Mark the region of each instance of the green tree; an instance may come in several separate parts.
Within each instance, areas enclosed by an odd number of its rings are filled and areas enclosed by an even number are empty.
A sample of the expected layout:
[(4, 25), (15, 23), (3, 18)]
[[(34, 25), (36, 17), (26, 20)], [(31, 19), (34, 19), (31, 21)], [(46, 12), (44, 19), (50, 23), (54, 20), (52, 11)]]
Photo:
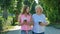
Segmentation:
[(39, 0), (39, 4), (43, 6), (44, 10), (44, 12), (49, 20), (50, 20), (51, 23), (56, 23), (57, 22), (58, 24), (60, 19), (59, 16), (60, 18), (59, 14), (60, 16), (58, 9), (58, 4), (59, 0)]
[(7, 19), (8, 15), (8, 10), (7, 12), (8, 9), (11, 4), (11, 2), (10, 4), (11, 0), (0, 0), (0, 5), (3, 11), (3, 18)]

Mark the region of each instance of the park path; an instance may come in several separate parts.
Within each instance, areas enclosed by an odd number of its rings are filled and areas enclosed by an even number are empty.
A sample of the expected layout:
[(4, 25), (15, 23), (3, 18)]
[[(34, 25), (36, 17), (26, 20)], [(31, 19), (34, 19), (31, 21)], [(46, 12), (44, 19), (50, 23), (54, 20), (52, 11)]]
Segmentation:
[[(60, 29), (56, 29), (52, 27), (46, 27), (46, 29), (45, 34), (60, 34)], [(21, 30), (19, 30), (19, 27), (16, 27), (16, 30), (6, 32), (8, 33), (6, 34), (21, 34)], [(17, 28), (18, 28), (18, 29), (17, 30)]]

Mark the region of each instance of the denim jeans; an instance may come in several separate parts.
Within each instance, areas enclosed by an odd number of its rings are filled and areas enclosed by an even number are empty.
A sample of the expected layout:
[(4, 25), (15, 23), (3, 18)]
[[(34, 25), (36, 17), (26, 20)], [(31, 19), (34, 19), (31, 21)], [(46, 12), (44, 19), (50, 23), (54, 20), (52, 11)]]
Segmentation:
[(31, 32), (34, 34), (44, 34), (44, 32), (40, 33)]
[[(26, 34), (26, 31), (25, 30), (21, 30), (21, 34)], [(28, 34), (32, 34), (32, 31), (30, 30), (28, 30)]]

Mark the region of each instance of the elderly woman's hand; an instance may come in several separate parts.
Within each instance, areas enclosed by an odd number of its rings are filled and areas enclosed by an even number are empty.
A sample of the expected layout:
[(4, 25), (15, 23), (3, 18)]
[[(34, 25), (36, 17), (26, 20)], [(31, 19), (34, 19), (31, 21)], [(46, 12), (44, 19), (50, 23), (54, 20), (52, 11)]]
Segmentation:
[(48, 24), (44, 23), (40, 23), (40, 26), (46, 26)]

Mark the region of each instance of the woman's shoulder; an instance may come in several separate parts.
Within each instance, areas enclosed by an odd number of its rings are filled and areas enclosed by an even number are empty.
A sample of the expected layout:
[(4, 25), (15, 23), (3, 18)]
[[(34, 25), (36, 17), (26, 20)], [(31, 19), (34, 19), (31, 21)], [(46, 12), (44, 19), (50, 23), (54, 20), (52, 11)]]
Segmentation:
[(46, 17), (45, 14), (42, 14), (42, 17)]
[(36, 15), (37, 14), (32, 14), (32, 17), (35, 17)]

